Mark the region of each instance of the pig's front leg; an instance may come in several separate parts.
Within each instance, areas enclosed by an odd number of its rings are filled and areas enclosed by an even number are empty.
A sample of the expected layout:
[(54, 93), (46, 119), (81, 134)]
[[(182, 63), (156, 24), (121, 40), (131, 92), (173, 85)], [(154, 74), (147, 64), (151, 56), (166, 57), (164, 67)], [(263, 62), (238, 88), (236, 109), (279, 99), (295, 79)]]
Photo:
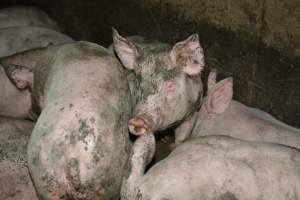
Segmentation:
[(154, 133), (148, 133), (141, 136), (134, 142), (131, 159), (131, 170), (128, 178), (123, 180), (121, 191), (121, 199), (124, 200), (130, 200), (135, 199), (135, 198), (138, 194), (138, 189), (140, 181), (143, 177), (146, 166), (151, 162), (155, 152), (155, 138), (153, 134)]
[(176, 146), (185, 141), (191, 134), (195, 124), (197, 118), (198, 112), (196, 112), (193, 114), (180, 124), (175, 130), (175, 146)]

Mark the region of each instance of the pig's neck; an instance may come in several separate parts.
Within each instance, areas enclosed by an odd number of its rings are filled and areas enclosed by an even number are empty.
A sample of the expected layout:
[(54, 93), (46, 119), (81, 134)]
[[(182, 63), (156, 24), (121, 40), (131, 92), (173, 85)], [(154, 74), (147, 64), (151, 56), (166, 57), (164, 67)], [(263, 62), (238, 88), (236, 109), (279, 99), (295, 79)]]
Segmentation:
[(131, 71), (127, 70), (125, 70), (125, 71), (127, 78), (128, 82), (131, 95), (131, 100), (133, 108), (136, 104), (138, 97), (138, 92), (137, 94), (138, 88), (138, 86), (139, 82), (135, 73)]

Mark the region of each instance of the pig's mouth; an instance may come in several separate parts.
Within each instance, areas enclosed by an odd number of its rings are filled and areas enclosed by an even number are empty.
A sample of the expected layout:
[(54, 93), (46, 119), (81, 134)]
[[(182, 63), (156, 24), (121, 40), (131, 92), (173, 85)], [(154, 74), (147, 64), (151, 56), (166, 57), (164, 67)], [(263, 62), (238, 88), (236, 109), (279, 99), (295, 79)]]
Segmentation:
[(154, 130), (154, 124), (155, 124), (151, 117), (148, 116), (148, 115), (142, 114), (144, 115), (139, 115), (132, 118), (128, 121), (128, 127), (130, 132), (135, 135), (141, 135), (146, 133), (153, 132)]

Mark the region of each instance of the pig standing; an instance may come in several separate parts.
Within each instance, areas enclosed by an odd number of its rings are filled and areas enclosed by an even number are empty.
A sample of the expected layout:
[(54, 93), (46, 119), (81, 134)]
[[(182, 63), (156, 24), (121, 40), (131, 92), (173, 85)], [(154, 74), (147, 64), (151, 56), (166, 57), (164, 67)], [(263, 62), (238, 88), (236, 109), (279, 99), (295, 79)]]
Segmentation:
[(43, 27), (54, 30), (59, 30), (59, 28), (57, 24), (44, 12), (43, 11), (33, 7), (7, 7), (9, 8), (4, 8), (0, 9), (0, 29), (2, 28), (6, 28), (20, 26), (38, 26)]
[[(168, 45), (160, 43), (134, 43), (122, 37), (115, 30), (113, 36), (115, 50), (125, 67), (134, 71), (134, 76), (128, 76), (130, 83), (129, 87), (126, 79), (124, 70), (114, 56), (107, 50), (98, 45), (86, 42), (79, 42), (48, 47), (44, 50), (40, 49), (40, 55), (36, 57), (37, 61), (30, 68), (14, 63), (19, 57), (24, 58), (34, 55), (31, 51), (1, 60), (10, 79), (19, 89), (28, 88), (33, 92), (33, 107), (39, 108), (41, 112), (33, 132), (28, 149), (28, 159), (30, 171), (40, 198), (47, 199), (118, 199), (122, 178), (127, 170), (126, 166), (131, 147), (128, 135), (127, 122), (132, 113), (133, 117), (130, 123), (131, 130), (137, 134), (142, 134), (148, 131), (159, 130), (185, 118), (194, 108), (202, 96), (202, 86), (199, 74), (203, 67), (203, 56), (197, 35), (192, 35), (186, 40), (177, 44), (172, 48)], [(178, 112), (170, 113), (170, 109), (175, 110), (173, 106), (181, 106)], [(33, 73), (28, 69), (35, 69)]]
[(200, 77), (200, 73), (204, 66), (204, 59), (203, 50), (199, 43), (198, 34), (193, 34), (185, 40), (176, 44), (172, 47), (168, 44), (162, 43), (158, 41), (138, 36), (133, 36), (126, 39), (115, 33), (114, 42), (114, 50), (124, 66), (129, 69), (133, 70), (134, 73), (129, 73), (127, 76), (133, 97), (135, 97), (134, 102), (133, 117), (129, 120), (128, 125), (129, 129), (132, 134), (139, 135), (149, 132), (155, 132), (166, 128), (173, 125), (178, 122), (183, 120), (188, 116), (194, 112), (194, 108), (202, 101), (202, 83)]
[(20, 26), (18, 27), (14, 27), (2, 29), (0, 31), (0, 57), (2, 57), (10, 55), (27, 50), (35, 48), (44, 47), (54, 44), (69, 42), (74, 41), (70, 37), (63, 34), (46, 28), (33, 26)]
[(202, 104), (200, 111), (194, 115), (190, 121), (184, 124), (176, 130), (176, 144), (180, 143), (191, 134), (191, 137), (195, 137), (207, 135), (225, 135), (247, 140), (256, 141), (264, 141), (287, 145), (293, 147), (300, 148), (300, 130), (283, 123), (273, 117), (265, 112), (254, 108), (248, 107), (237, 101), (232, 100), (233, 92), (233, 83), (232, 78), (227, 78), (217, 83), (216, 82), (216, 70), (213, 70), (208, 77), (208, 93)]
[[(26, 87), (32, 92), (34, 106), (42, 111), (39, 117), (28, 146), (28, 163), (31, 175), (40, 198), (45, 199), (117, 199), (119, 195), (120, 182), (130, 151), (130, 143), (127, 132), (127, 123), (131, 109), (129, 90), (122, 68), (117, 60), (102, 47), (88, 42), (76, 42), (60, 45), (53, 45), (45, 49), (36, 50), (36, 62), (30, 67), (34, 69), (34, 78), (31, 71), (25, 66), (19, 66), (14, 63), (20, 55), (2, 60), (7, 69), (8, 75), (19, 90)], [(24, 53), (22, 57), (31, 60), (32, 50)]]
[(252, 200), (256, 199), (263, 200), (298, 200), (300, 196), (300, 154), (299, 150), (282, 145), (276, 144), (241, 140), (225, 136), (207, 136), (195, 138), (179, 145), (169, 156), (155, 165), (144, 175), (145, 166), (150, 161), (154, 151), (155, 145), (155, 140), (153, 134), (147, 134), (138, 138), (133, 147), (133, 155), (131, 159), (131, 172), (128, 178), (124, 180), (121, 193), (121, 200), (197, 200), (208, 200), (225, 199), (236, 200), (240, 199), (245, 200)]
[(34, 126), (34, 123), (29, 121), (23, 120), (14, 119), (6, 117), (0, 117), (0, 199), (7, 200), (38, 200), (36, 194), (28, 172), (26, 155), (27, 153), (27, 145), (32, 130)]

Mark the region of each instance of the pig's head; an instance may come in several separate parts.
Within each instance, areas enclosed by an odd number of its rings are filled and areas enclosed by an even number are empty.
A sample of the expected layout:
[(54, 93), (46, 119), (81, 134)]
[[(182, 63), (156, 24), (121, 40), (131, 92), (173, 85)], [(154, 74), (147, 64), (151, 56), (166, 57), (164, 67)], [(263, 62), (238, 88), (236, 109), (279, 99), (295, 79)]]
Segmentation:
[(140, 135), (149, 132), (154, 132), (158, 130), (164, 129), (182, 120), (194, 111), (196, 106), (198, 106), (202, 98), (202, 84), (200, 74), (204, 66), (204, 59), (203, 50), (199, 43), (198, 34), (193, 34), (185, 40), (176, 44), (172, 48), (170, 45), (158, 42), (154, 42), (147, 39), (136, 38), (126, 39), (119, 35), (114, 29), (113, 31), (114, 50), (125, 68), (132, 70), (135, 75), (135, 85), (134, 89), (131, 88), (132, 95), (135, 99), (135, 104), (133, 112), (133, 117), (129, 120), (128, 125), (130, 132), (136, 135)]
[(233, 94), (233, 81), (232, 77), (226, 78), (216, 83), (216, 77), (217, 73), (214, 68), (210, 73), (208, 77), (207, 90), (207, 95), (204, 99), (198, 115), (197, 123), (195, 129), (199, 133), (204, 132), (213, 128), (218, 121), (218, 120), (222, 115), (228, 108), (232, 100)]

